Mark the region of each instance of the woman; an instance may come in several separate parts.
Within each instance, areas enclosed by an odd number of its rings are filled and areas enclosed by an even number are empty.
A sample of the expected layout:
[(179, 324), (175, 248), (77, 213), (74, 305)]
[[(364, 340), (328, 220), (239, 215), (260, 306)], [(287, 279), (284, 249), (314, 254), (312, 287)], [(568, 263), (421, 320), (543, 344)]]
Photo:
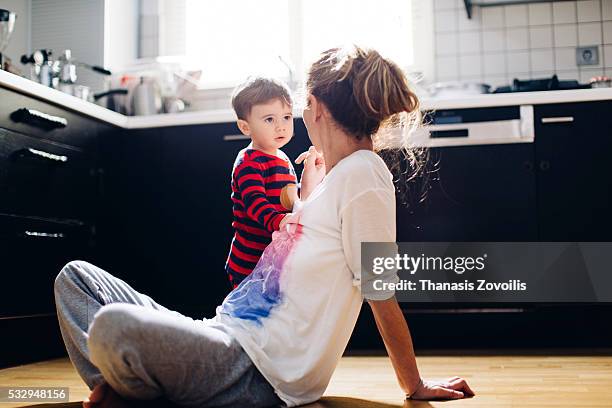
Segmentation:
[[(71, 262), (60, 272), (55, 286), (59, 320), (68, 352), (79, 373), (93, 391), (85, 406), (119, 406), (123, 399), (151, 400), (162, 397), (183, 406), (214, 406), (229, 405), (262, 406), (281, 404), (293, 406), (315, 401), (322, 395), (343, 352), (356, 322), (364, 297), (368, 300), (396, 373), (401, 388), (411, 399), (454, 399), (474, 394), (464, 380), (457, 376), (442, 382), (427, 381), (420, 377), (407, 324), (392, 292), (365, 293), (360, 290), (372, 277), (360, 268), (360, 244), (369, 241), (395, 242), (395, 197), (391, 174), (383, 161), (373, 150), (389, 125), (403, 122), (398, 118), (418, 111), (418, 102), (398, 67), (375, 52), (352, 48), (327, 50), (311, 67), (307, 81), (307, 104), (302, 115), (313, 146), (296, 161), (304, 161), (300, 201), (286, 226), (274, 236), (252, 274), (227, 296), (212, 320), (196, 321), (166, 309), (95, 266), (82, 262)], [(392, 272), (379, 278), (392, 281), (398, 278)]]

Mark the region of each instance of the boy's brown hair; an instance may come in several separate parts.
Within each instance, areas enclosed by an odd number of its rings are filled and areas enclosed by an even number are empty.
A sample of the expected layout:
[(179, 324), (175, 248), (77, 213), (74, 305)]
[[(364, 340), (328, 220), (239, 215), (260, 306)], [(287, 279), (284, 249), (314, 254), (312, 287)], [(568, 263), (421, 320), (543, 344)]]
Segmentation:
[(287, 85), (277, 79), (264, 77), (256, 77), (248, 79), (234, 89), (231, 100), (234, 111), (239, 119), (246, 120), (253, 106), (260, 104), (266, 103), (274, 99), (278, 99), (289, 106), (292, 106), (292, 101), (290, 91)]

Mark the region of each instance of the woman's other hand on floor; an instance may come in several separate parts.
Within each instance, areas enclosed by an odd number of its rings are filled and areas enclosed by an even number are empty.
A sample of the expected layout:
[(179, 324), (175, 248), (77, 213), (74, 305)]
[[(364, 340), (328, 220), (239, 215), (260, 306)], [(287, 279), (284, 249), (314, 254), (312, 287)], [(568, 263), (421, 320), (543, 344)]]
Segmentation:
[(460, 377), (453, 377), (446, 380), (439, 381), (431, 380), (423, 380), (417, 389), (410, 398), (414, 400), (435, 400), (458, 399), (475, 396), (475, 394), (464, 379)]

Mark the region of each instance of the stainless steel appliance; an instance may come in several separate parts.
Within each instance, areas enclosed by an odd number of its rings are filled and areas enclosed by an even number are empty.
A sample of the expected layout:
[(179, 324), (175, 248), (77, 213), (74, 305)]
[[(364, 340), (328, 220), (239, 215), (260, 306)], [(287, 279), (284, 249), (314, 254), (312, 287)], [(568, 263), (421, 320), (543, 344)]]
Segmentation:
[(428, 124), (415, 130), (412, 135), (412, 143), (418, 147), (434, 147), (501, 144), (534, 143), (534, 114), (532, 105), (515, 106), (481, 108), (437, 110), (428, 120)]
[(0, 9), (0, 69), (4, 69), (5, 63), (5, 58), (2, 54), (8, 45), (12, 31), (13, 33), (16, 18), (16, 14), (4, 9)]

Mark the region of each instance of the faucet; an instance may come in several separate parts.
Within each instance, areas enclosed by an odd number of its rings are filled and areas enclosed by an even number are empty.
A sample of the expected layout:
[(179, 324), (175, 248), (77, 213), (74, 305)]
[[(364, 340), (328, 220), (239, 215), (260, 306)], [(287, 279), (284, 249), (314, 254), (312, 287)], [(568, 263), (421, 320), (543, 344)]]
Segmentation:
[(294, 80), (294, 70), (290, 64), (280, 55), (278, 55), (279, 60), (284, 64), (288, 71), (289, 79), (288, 83), (289, 87), (294, 92), (296, 88), (296, 84)]

